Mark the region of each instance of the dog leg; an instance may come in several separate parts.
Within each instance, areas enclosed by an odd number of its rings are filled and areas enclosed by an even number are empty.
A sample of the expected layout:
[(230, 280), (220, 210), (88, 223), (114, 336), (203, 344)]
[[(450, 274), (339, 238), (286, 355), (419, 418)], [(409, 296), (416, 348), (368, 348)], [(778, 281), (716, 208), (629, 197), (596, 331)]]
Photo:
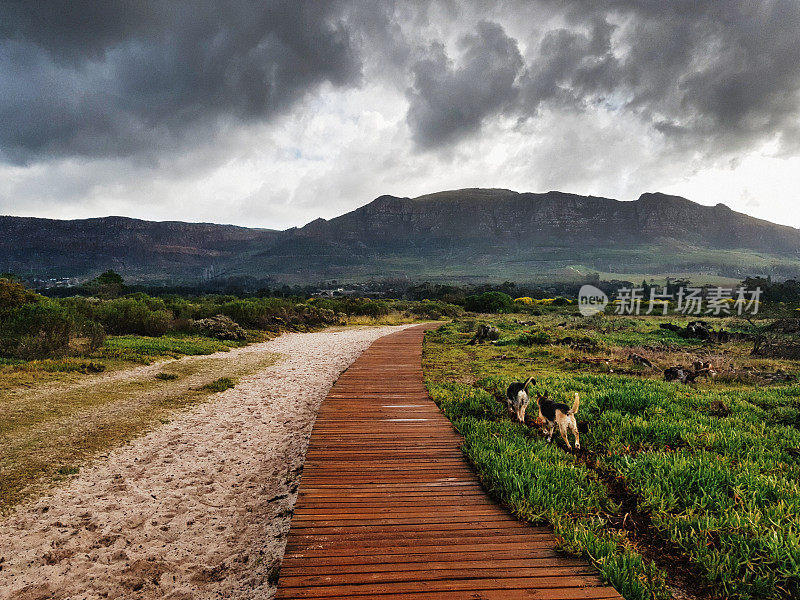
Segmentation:
[(561, 419), (558, 423), (560, 433), (567, 447), (571, 452), (572, 447), (570, 444), (568, 436), (567, 425), (564, 419)]
[(526, 409), (529, 403), (529, 397), (525, 391), (520, 391), (517, 396), (517, 417), (520, 423), (525, 424), (525, 417)]
[(550, 423), (549, 421), (546, 425), (547, 431), (547, 443), (551, 443), (555, 428), (555, 423)]
[(579, 432), (576, 421), (574, 419), (570, 419), (569, 428), (572, 432), (575, 438), (575, 447), (577, 451), (581, 449), (579, 438)]
[(506, 397), (506, 404), (509, 416), (513, 420), (517, 418), (517, 406), (515, 402), (512, 398)]

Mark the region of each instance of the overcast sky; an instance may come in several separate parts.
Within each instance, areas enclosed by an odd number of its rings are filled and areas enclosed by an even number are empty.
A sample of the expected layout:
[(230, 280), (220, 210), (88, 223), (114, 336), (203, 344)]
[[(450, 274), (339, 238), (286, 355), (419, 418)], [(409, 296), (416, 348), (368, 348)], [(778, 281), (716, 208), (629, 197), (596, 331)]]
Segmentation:
[(0, 214), (64, 218), (121, 215), (156, 220), (204, 221), (281, 228), (339, 215), (384, 194), (409, 196), (462, 187), (497, 187), (536, 192), (556, 190), (631, 200), (648, 191), (671, 192), (710, 206), (719, 202), (759, 217), (800, 228), (800, 2), (793, 0), (548, 1), (280, 2), (245, 1), (167, 2), (162, 0), (30, 2), (0, 1)]

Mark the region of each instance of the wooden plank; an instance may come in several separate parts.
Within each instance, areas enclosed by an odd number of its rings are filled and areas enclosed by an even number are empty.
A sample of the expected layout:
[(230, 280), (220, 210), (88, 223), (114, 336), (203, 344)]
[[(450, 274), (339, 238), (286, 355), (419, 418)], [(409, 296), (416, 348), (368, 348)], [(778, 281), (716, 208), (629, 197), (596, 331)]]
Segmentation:
[[(558, 588), (588, 587), (601, 585), (596, 576), (575, 575), (571, 577), (555, 577), (551, 576), (533, 577), (486, 578), (482, 579), (457, 578), (441, 581), (424, 581), (361, 583), (341, 583), (329, 586), (304, 585), (297, 587), (284, 586), (279, 588), (276, 598), (327, 598), (333, 593), (355, 597), (363, 597), (372, 598), (376, 594), (386, 593), (407, 594), (416, 599), (420, 593), (436, 591), (459, 591), (471, 593), (485, 589), (504, 590), (537, 590), (548, 591)], [(542, 593), (535, 598), (548, 598), (546, 594)], [(464, 598), (470, 598), (465, 593)]]
[(347, 598), (459, 600), (512, 600), (538, 598), (549, 600), (597, 600), (622, 598), (613, 588), (602, 584), (594, 569), (586, 561), (562, 555), (555, 550), (555, 540), (549, 528), (528, 525), (514, 517), (486, 494), (460, 449), (461, 439), (428, 396), (422, 381), (421, 344), (426, 326), (419, 326), (379, 339), (340, 377), (321, 406), (310, 441), (278, 585), (277, 598), (343, 600)]
[[(535, 599), (550, 600), (595, 600), (620, 599), (619, 595), (612, 587), (604, 587), (578, 588), (562, 588), (551, 590), (539, 590), (535, 588), (516, 590), (485, 589), (466, 591), (428, 591), (411, 595), (400, 593), (370, 593), (369, 598), (376, 600), (408, 600), (412, 598), (416, 600), (531, 600)], [(326, 595), (325, 600), (350, 600), (352, 596), (342, 595)], [(279, 598), (290, 598), (291, 596), (278, 595)]]
[[(412, 571), (464, 569), (464, 561), (460, 560), (446, 561), (429, 560), (422, 562), (399, 562), (339, 565), (324, 566), (316, 565), (312, 566), (302, 565), (293, 567), (289, 564), (284, 564), (281, 570), (282, 575), (287, 576), (306, 575), (315, 575), (331, 573), (370, 573)], [(504, 558), (487, 558), (480, 556), (473, 559), (478, 563), (476, 567), (484, 569), (511, 569), (531, 567), (585, 567), (585, 563), (577, 559), (545, 557), (524, 559)]]

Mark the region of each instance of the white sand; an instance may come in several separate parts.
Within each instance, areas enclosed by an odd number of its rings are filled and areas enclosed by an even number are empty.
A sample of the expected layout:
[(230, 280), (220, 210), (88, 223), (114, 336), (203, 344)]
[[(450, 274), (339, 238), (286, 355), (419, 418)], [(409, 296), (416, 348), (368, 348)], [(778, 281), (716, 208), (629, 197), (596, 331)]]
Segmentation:
[(275, 591), (267, 579), (283, 554), (301, 468), (316, 412), (334, 381), (375, 339), (404, 327), (380, 327), (288, 335), (230, 353), (259, 351), (278, 352), (285, 357), (275, 365), (243, 380), (234, 388), (215, 396), (213, 400), (175, 416), (169, 423), (123, 447), (85, 469), (66, 486), (33, 503), (25, 505), (0, 522), (0, 599), (171, 598), (270, 598)]

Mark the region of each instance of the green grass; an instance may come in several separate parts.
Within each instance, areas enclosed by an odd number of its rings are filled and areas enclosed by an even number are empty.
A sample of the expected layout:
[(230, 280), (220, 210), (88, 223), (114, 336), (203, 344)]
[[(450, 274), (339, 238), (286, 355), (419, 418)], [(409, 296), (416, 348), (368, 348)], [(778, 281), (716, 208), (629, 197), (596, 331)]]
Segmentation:
[(82, 373), (87, 374), (105, 372), (106, 366), (102, 362), (82, 360), (74, 358), (66, 358), (64, 359), (53, 359), (9, 362), (4, 366), (10, 366), (9, 371), (24, 372), (67, 373)]
[[(724, 352), (725, 362), (756, 368), (798, 370), (790, 361), (759, 361), (749, 357), (749, 345), (735, 342), (710, 349), (693, 340), (689, 346), (658, 327), (661, 318), (628, 318), (609, 316), (586, 319), (549, 315), (537, 320), (536, 327), (516, 325), (510, 317), (495, 319), (503, 334), (499, 345), (466, 346), (471, 334), (463, 323), (453, 323), (427, 335), (424, 353), (426, 380), (431, 395), (465, 438), (464, 449), (492, 493), (525, 520), (550, 523), (565, 549), (590, 558), (604, 577), (628, 599), (665, 597), (664, 580), (669, 577), (669, 565), (653, 563), (644, 540), (613, 525), (619, 509), (607, 488), (609, 478), (620, 480), (636, 502), (636, 509), (649, 517), (655, 535), (693, 565), (700, 577), (699, 584), (726, 598), (790, 598), (800, 593), (800, 463), (800, 385), (757, 386), (735, 382), (703, 382), (693, 386), (662, 382), (660, 371), (617, 374), (632, 369), (625, 359), (630, 348), (649, 348), (653, 360), (661, 365), (689, 363), (692, 357)], [(578, 420), (590, 428), (580, 439), (587, 452), (577, 457), (566, 452), (560, 443), (548, 445), (536, 430), (510, 422), (499, 399), (510, 381), (523, 379), (535, 374), (538, 390), (564, 402), (577, 390), (582, 395)], [(587, 334), (598, 341), (598, 349), (582, 353), (563, 346), (558, 340)], [(731, 408), (728, 417), (713, 416), (708, 405), (718, 399)], [(584, 360), (610, 356), (615, 373)], [(528, 343), (527, 334), (533, 330), (539, 341), (544, 333), (555, 343)], [(725, 328), (744, 326), (729, 319)]]
[(233, 347), (243, 346), (244, 342), (229, 341), (199, 336), (173, 336), (151, 337), (131, 335), (108, 338), (97, 353), (99, 357), (123, 360), (148, 364), (160, 358), (179, 358), (183, 356), (204, 355), (228, 351)]
[(216, 393), (221, 392), (234, 387), (237, 383), (231, 378), (227, 377), (223, 377), (211, 382), (206, 384), (201, 387), (201, 389)]

